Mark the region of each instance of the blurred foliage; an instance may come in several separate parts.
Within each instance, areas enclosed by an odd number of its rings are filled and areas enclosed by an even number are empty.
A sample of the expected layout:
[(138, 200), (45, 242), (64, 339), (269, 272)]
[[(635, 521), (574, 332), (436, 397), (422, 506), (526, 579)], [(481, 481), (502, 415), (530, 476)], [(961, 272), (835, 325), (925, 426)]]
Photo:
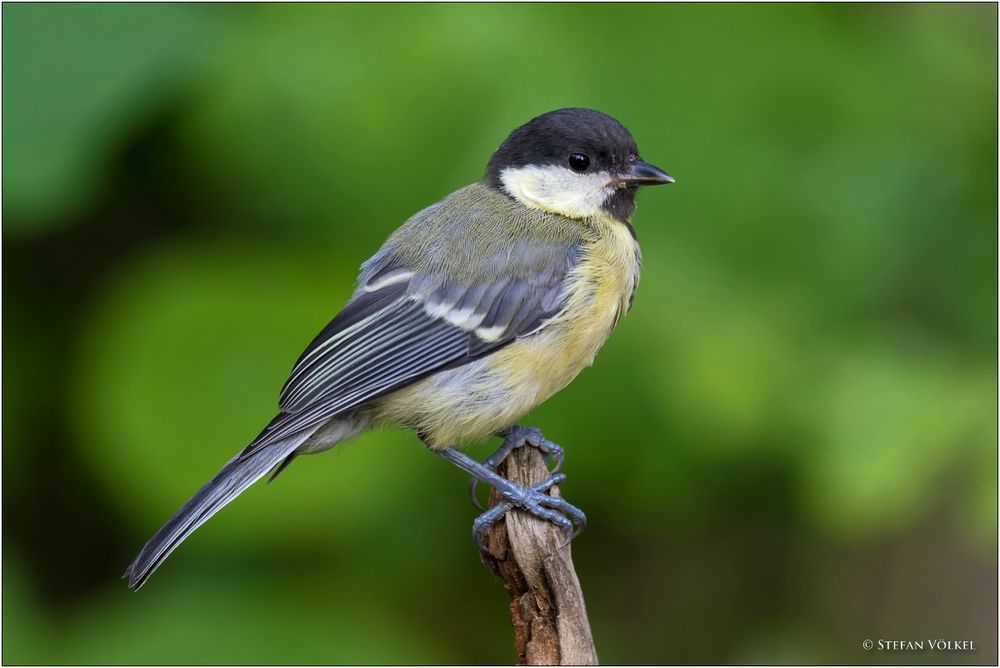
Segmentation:
[[(137, 595), (116, 579), (143, 541), (271, 417), (277, 390), (298, 353), (349, 295), (357, 266), (410, 214), (479, 176), (491, 151), (514, 126), (555, 107), (590, 105), (628, 124), (647, 159), (677, 176), (675, 187), (643, 193), (635, 222), (646, 261), (634, 308), (590, 371), (527, 419), (568, 449), (566, 495), (589, 512), (592, 527), (573, 545), (601, 656), (606, 663), (996, 662), (997, 390), (997, 10), (995, 5), (3, 5), (4, 398), (3, 403), (3, 662), (10, 663), (503, 663), (513, 661), (505, 595), (470, 547), (463, 475), (426, 453), (411, 434), (387, 429), (293, 466), (272, 486), (257, 485), (195, 535)], [(974, 639), (980, 651), (946, 656), (864, 653), (863, 638), (923, 638)]]

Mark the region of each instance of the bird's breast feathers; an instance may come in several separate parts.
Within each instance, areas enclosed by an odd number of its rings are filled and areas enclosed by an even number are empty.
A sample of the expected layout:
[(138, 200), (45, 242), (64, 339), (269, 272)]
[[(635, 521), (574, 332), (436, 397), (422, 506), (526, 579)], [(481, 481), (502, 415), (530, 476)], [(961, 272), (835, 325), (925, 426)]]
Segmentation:
[(596, 354), (628, 307), (639, 278), (641, 258), (638, 246), (628, 226), (609, 218), (592, 218), (588, 222), (580, 240), (579, 259), (563, 279), (563, 308), (535, 330), (472, 362), (438, 373), (380, 399), (377, 410), (377, 421), (412, 426), (422, 432), (433, 447), (445, 447), (482, 438), (507, 426), (564, 387), (581, 371), (592, 363)]
[(500, 376), (509, 379), (512, 391), (521, 386), (535, 393), (535, 405), (543, 401), (566, 385), (583, 369), (592, 363), (596, 354), (627, 309), (639, 279), (641, 260), (639, 248), (629, 229), (619, 222), (608, 219), (597, 219), (584, 241), (585, 246), (580, 263), (569, 272), (565, 308), (534, 335), (520, 339), (490, 356), (490, 365)]

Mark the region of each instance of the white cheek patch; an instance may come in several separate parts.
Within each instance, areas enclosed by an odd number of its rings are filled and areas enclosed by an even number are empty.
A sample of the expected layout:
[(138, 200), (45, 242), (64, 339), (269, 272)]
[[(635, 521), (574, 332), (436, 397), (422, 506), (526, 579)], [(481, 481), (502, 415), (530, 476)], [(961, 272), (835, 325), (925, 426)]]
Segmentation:
[(546, 167), (532, 166), (505, 169), (499, 174), (504, 190), (524, 205), (572, 218), (585, 218), (597, 214), (604, 203), (614, 193), (614, 179), (608, 172), (588, 174), (577, 173), (567, 167), (551, 165)]

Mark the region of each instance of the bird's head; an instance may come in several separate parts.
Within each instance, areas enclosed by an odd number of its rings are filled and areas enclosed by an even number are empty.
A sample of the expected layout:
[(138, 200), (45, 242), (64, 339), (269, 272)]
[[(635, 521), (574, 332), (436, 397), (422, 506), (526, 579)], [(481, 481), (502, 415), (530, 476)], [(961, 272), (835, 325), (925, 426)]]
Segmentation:
[(493, 155), (488, 165), (485, 180), (491, 186), (502, 191), (526, 206), (577, 219), (587, 218), (603, 212), (627, 223), (634, 212), (636, 191), (639, 186), (673, 183), (673, 179), (662, 170), (641, 160), (636, 144), (629, 130), (612, 117), (594, 110), (578, 108), (568, 108), (550, 112), (537, 117), (513, 131)]

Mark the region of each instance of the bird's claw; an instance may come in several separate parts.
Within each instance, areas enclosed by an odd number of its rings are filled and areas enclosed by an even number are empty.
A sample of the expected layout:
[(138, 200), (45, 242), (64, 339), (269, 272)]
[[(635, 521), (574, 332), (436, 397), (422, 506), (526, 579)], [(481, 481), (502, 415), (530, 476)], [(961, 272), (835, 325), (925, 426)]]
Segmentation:
[(567, 477), (563, 474), (557, 474), (537, 485), (525, 487), (511, 483), (509, 488), (502, 490), (504, 500), (478, 517), (473, 524), (473, 541), (480, 551), (486, 551), (485, 537), (494, 522), (505, 515), (511, 508), (517, 507), (535, 516), (558, 525), (567, 535), (567, 544), (580, 534), (586, 526), (586, 516), (581, 510), (559, 497), (550, 496), (547, 492), (552, 487), (563, 482)]
[[(512, 451), (520, 447), (529, 446), (539, 449), (546, 457), (546, 464), (550, 468), (550, 472), (554, 474), (560, 471), (564, 463), (565, 451), (561, 446), (545, 438), (540, 430), (536, 428), (524, 427), (520, 425), (514, 425), (496, 434), (504, 439), (503, 444), (488, 458), (483, 463), (486, 467), (495, 472), (497, 468)], [(472, 476), (469, 485), (469, 496), (474, 506), (481, 511), (485, 510), (476, 495), (478, 479)]]
[(481, 511), (485, 510), (478, 498), (476, 492), (479, 480), (473, 476), (470, 478), (468, 490), (469, 497), (473, 505), (477, 510)]

